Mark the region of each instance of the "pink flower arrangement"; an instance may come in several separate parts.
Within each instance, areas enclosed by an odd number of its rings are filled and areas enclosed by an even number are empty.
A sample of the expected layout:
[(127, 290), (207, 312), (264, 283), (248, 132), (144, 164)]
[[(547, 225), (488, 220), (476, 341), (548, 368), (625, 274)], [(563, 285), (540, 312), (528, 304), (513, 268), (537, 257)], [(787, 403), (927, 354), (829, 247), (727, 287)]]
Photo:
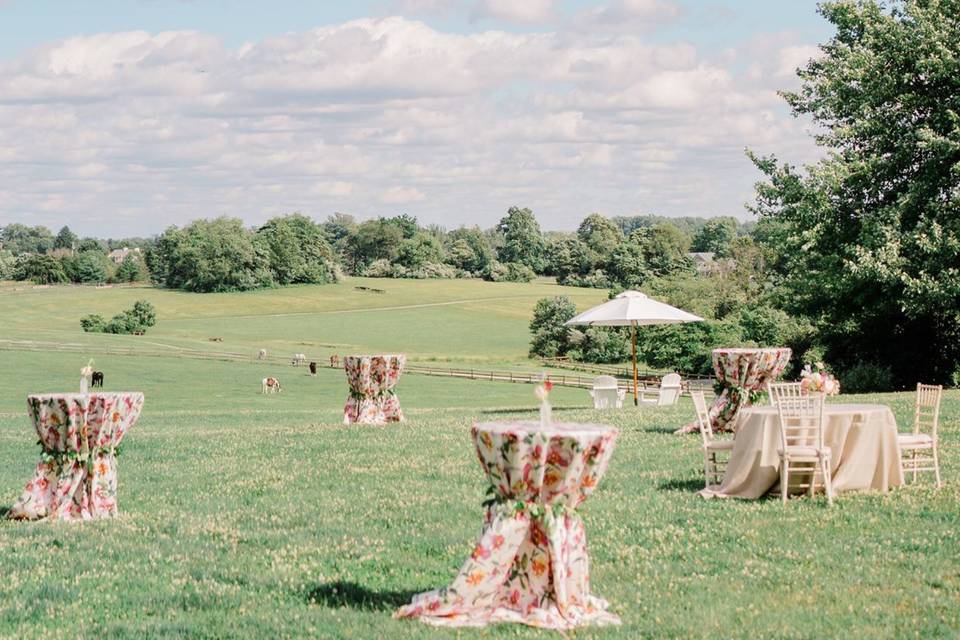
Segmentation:
[(837, 395), (840, 391), (840, 383), (834, 376), (826, 371), (822, 363), (816, 363), (812, 368), (810, 364), (806, 365), (801, 373), (801, 388), (804, 393), (823, 393), (829, 396)]

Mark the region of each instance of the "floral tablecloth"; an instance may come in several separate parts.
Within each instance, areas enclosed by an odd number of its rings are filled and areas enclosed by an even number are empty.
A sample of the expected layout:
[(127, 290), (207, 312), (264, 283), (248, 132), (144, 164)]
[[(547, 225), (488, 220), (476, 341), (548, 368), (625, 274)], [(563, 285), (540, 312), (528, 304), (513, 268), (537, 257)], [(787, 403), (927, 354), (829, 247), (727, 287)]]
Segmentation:
[[(730, 431), (741, 408), (752, 404), (751, 394), (764, 390), (768, 381), (776, 380), (784, 371), (789, 364), (791, 348), (732, 348), (730, 349), (717, 349), (712, 352), (713, 366), (716, 378), (723, 388), (721, 393), (709, 410), (709, 414), (714, 432)], [(697, 422), (692, 422), (681, 429), (680, 432), (690, 432), (699, 430)]]
[(362, 423), (367, 424), (383, 424), (389, 422), (399, 422), (405, 419), (394, 389), (405, 366), (405, 355), (365, 355), (345, 356), (343, 360), (350, 391), (344, 407), (344, 424)]
[(117, 512), (117, 449), (126, 434), (138, 419), (144, 402), (144, 394), (135, 392), (116, 392), (110, 393), (33, 395), (28, 397), (28, 411), (38, 435), (42, 451), (33, 479), (27, 483), (21, 497), (10, 509), (8, 517), (16, 519), (34, 519), (85, 520), (115, 516)]
[(597, 486), (612, 455), (618, 430), (604, 425), (555, 424), (545, 430), (537, 423), (483, 423), (473, 426), (472, 435), (482, 467), (490, 483), (482, 532), (473, 552), (449, 587), (416, 595), (411, 603), (396, 611), (396, 617), (417, 617), (428, 623), (446, 626), (479, 626), (499, 622), (515, 622), (554, 629), (566, 629), (593, 624), (619, 624), (619, 618), (607, 610), (608, 602), (590, 593), (589, 564), (584, 525), (576, 509)]

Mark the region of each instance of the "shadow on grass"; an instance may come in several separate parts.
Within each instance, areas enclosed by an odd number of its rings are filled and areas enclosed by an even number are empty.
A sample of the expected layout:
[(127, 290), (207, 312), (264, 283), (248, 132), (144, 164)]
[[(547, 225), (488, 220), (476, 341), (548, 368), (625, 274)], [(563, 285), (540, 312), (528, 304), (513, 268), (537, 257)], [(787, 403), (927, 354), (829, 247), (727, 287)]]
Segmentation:
[(314, 586), (306, 592), (306, 598), (309, 604), (318, 604), (330, 608), (349, 607), (355, 609), (374, 611), (392, 610), (409, 603), (414, 595), (422, 591), (373, 591), (362, 585), (352, 582), (337, 581)]
[(6, 506), (0, 506), (0, 519), (6, 518), (10, 512), (11, 508)]
[(694, 479), (675, 479), (666, 481), (659, 484), (658, 489), (662, 491), (672, 491), (697, 492), (704, 488), (704, 482), (702, 478)]

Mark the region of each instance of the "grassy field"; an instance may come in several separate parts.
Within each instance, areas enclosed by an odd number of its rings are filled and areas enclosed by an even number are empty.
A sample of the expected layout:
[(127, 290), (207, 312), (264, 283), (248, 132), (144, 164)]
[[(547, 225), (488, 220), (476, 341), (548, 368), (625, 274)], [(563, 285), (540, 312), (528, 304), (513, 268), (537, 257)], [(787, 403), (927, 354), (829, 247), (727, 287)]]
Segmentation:
[[(410, 422), (386, 427), (339, 426), (346, 386), (341, 372), (325, 369), (312, 379), (304, 368), (159, 357), (99, 356), (92, 351), (111, 389), (142, 389), (148, 398), (141, 421), (129, 435), (120, 462), (120, 519), (75, 525), (0, 521), (0, 638), (152, 637), (438, 638), (551, 637), (549, 632), (513, 626), (456, 631), (391, 619), (390, 612), (414, 593), (446, 584), (471, 550), (479, 530), (484, 481), (468, 439), (472, 421), (534, 415), (530, 386), (413, 376), (403, 377), (397, 390)], [(703, 501), (695, 493), (703, 483), (697, 439), (670, 433), (694, 415), (689, 400), (664, 410), (594, 412), (584, 391), (557, 388), (554, 393), (558, 418), (609, 422), (621, 428), (621, 438), (604, 482), (582, 509), (590, 542), (593, 587), (623, 619), (623, 627), (577, 630), (577, 638), (703, 637), (957, 637), (960, 632), (960, 391), (947, 391), (942, 416), (944, 489), (912, 485), (887, 494), (843, 494), (831, 510), (820, 500)], [(409, 351), (418, 357), (522, 364), (529, 310), (537, 298), (560, 290), (549, 285), (371, 281), (364, 284), (388, 289), (388, 306), (352, 290), (353, 282), (334, 289), (302, 288), (212, 298), (151, 290), (0, 290), (0, 337), (98, 344), (130, 338), (84, 336), (74, 327), (84, 312), (114, 313), (140, 296), (154, 300), (162, 319), (147, 340), (206, 349), (208, 335), (224, 336), (224, 348), (255, 348), (271, 314), (288, 313), (270, 345), (289, 350), (300, 341)], [(85, 357), (51, 351), (0, 351), (0, 509), (13, 504), (39, 453), (24, 409), (26, 393), (72, 389)], [(907, 393), (844, 398), (890, 404), (902, 429), (910, 422), (911, 398)], [(280, 396), (260, 396), (258, 380), (269, 372), (281, 375), (285, 389)], [(572, 289), (585, 306), (604, 294)], [(477, 332), (446, 325), (469, 316)], [(412, 318), (426, 327), (420, 335), (401, 324)], [(367, 305), (377, 313), (332, 313)]]
[[(273, 354), (302, 352), (322, 360), (334, 353), (379, 352), (406, 352), (412, 360), (466, 363), (514, 363), (525, 359), (529, 344), (528, 324), (536, 301), (545, 296), (566, 295), (585, 308), (606, 300), (606, 291), (558, 286), (547, 282), (523, 284), (457, 280), (426, 281), (349, 278), (337, 285), (292, 287), (256, 292), (216, 294), (195, 294), (150, 288), (95, 289), (90, 287), (16, 288), (12, 286), (0, 287), (0, 325), (4, 338), (79, 344), (164, 347), (255, 353), (263, 347)], [(108, 318), (144, 297), (156, 306), (159, 323), (143, 337), (83, 334), (78, 322), (82, 316), (96, 312)], [(357, 286), (383, 289), (385, 294), (358, 290)], [(223, 342), (210, 342), (210, 337), (223, 337)]]

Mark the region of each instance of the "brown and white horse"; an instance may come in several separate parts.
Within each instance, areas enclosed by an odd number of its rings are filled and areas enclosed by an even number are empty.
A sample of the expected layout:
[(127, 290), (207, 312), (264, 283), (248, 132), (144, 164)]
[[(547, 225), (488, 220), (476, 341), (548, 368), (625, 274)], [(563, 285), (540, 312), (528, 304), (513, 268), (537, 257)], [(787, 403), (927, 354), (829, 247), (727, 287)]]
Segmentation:
[(261, 393), (281, 393), (281, 386), (278, 379), (271, 377), (267, 377), (262, 380), (262, 384)]

